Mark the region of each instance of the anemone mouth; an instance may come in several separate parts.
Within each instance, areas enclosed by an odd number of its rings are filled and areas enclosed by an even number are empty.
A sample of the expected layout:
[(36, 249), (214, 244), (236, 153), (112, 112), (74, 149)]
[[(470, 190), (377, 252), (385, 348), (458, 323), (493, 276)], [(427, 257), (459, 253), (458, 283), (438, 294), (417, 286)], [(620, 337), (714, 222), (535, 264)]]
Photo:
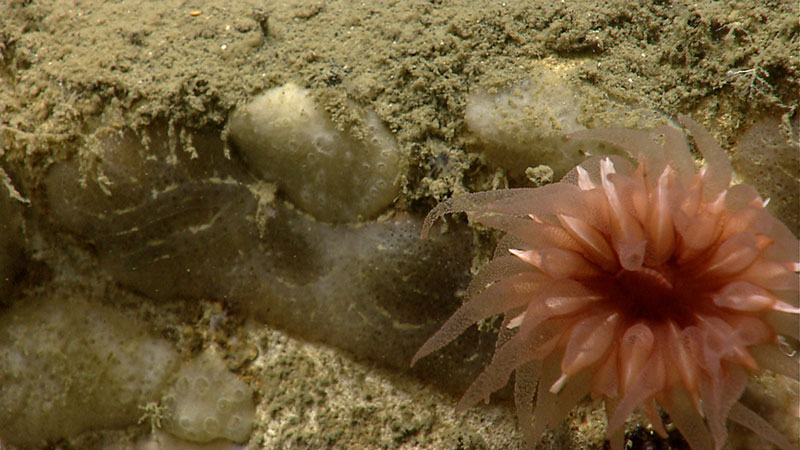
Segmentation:
[(666, 323), (673, 322), (683, 328), (698, 324), (697, 314), (714, 314), (720, 312), (720, 308), (713, 304), (714, 293), (719, 290), (720, 281), (712, 279), (697, 280), (687, 276), (682, 276), (673, 264), (667, 263), (656, 267), (644, 266), (636, 270), (622, 270), (584, 281), (584, 285), (596, 292), (604, 299), (605, 307), (617, 311), (628, 322)]
[[(682, 327), (686, 327), (696, 323), (695, 315), (698, 310), (698, 303), (710, 303), (710, 295), (707, 288), (682, 283), (682, 279), (676, 279), (673, 268), (667, 265), (656, 268), (643, 267), (634, 271), (622, 270), (605, 282), (598, 283), (606, 292), (605, 296), (622, 315), (632, 322), (645, 321), (655, 323), (673, 321)], [(698, 298), (705, 301), (697, 302)]]

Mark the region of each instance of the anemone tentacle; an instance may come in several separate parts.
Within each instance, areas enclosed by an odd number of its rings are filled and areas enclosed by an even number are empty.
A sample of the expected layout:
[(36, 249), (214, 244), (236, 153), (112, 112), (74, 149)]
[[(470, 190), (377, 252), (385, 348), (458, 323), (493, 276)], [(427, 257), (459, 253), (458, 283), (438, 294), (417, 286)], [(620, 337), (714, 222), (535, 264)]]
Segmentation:
[[(614, 448), (621, 447), (620, 430), (633, 409), (641, 406), (659, 434), (667, 433), (656, 408), (663, 408), (694, 449), (719, 449), (726, 443), (728, 418), (745, 425), (780, 448), (792, 448), (788, 440), (739, 402), (749, 373), (766, 368), (797, 379), (798, 360), (777, 351), (779, 339), (797, 339), (798, 291), (798, 239), (765, 210), (766, 203), (750, 186), (730, 186), (733, 173), (725, 152), (702, 127), (683, 115), (681, 119), (708, 164), (695, 173), (688, 147), (675, 129), (661, 128), (652, 133), (620, 129), (586, 130), (570, 137), (601, 140), (623, 147), (639, 165), (614, 157), (593, 157), (572, 170), (561, 182), (540, 188), (470, 194), (440, 204), (426, 219), (425, 234), (444, 213), (467, 212), (471, 220), (503, 230), (516, 238), (501, 244), (524, 243), (525, 248), (506, 247), (491, 266), (492, 276), (480, 276), (495, 283), (474, 295), (416, 354), (414, 361), (447, 344), (472, 323), (496, 313), (506, 312), (505, 328), (516, 334), (499, 346), (492, 361), (467, 392), (458, 407), (467, 408), (506, 384), (512, 372), (517, 371), (515, 397), (524, 434), (531, 447), (547, 426), (555, 425), (586, 393), (605, 400), (609, 417), (607, 434)], [(524, 265), (505, 276), (492, 267), (509, 266), (509, 254)], [(513, 286), (526, 280), (525, 288)]]

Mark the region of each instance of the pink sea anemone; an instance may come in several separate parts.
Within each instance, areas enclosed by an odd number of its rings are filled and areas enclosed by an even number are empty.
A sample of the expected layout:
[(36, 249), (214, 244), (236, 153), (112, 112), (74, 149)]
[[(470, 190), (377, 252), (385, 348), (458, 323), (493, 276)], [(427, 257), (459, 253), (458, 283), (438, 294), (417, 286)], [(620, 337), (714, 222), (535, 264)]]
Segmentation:
[(662, 408), (693, 449), (721, 449), (727, 438), (726, 419), (746, 426), (782, 449), (793, 445), (765, 420), (739, 402), (750, 372), (764, 368), (797, 380), (798, 360), (779, 350), (779, 339), (798, 339), (798, 239), (765, 210), (766, 203), (750, 185), (731, 185), (732, 171), (726, 154), (708, 132), (689, 118), (680, 117), (706, 162), (697, 172), (684, 135), (672, 126), (650, 132), (619, 129), (599, 129), (573, 133), (569, 138), (601, 140), (622, 148), (638, 161), (638, 166), (621, 157), (592, 157), (568, 173), (561, 182), (534, 189), (516, 189), (477, 193), (454, 198), (437, 206), (426, 218), (423, 237), (438, 218), (452, 212), (467, 212), (471, 220), (506, 232), (492, 259), (469, 285), (470, 299), (417, 351), (412, 363), (449, 343), (475, 322), (503, 312), (504, 320), (493, 360), (462, 397), (458, 408), (467, 408), (504, 386), (516, 370), (514, 395), (520, 423), (529, 446), (533, 447), (547, 426), (556, 426), (579, 401), (590, 395), (604, 400), (608, 418), (607, 435), (614, 449), (624, 445), (624, 421), (640, 406), (659, 435), (667, 436), (657, 408)]

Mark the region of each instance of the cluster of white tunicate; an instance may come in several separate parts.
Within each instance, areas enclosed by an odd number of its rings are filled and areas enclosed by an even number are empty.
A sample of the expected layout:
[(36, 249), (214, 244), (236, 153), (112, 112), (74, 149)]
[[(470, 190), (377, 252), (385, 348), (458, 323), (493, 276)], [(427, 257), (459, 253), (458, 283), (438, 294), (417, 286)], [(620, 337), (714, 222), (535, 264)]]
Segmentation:
[(292, 83), (288, 84), (268, 90), (234, 113), (231, 119), (230, 130), (232, 139), (252, 169), (268, 181), (277, 183), (295, 205), (320, 220), (330, 222), (352, 222), (376, 216), (393, 202), (399, 191), (399, 178), (402, 168), (402, 159), (393, 136), (373, 111), (364, 112), (364, 139), (356, 138), (351, 130), (339, 130), (327, 113), (316, 105), (308, 91)]
[(179, 438), (197, 442), (207, 442), (221, 438), (241, 443), (248, 439), (255, 411), (251, 388), (234, 374), (226, 369), (222, 361), (216, 356), (210, 353), (206, 353), (183, 366), (177, 374), (175, 382), (166, 395), (165, 402), (169, 409), (168, 420), (164, 428)]

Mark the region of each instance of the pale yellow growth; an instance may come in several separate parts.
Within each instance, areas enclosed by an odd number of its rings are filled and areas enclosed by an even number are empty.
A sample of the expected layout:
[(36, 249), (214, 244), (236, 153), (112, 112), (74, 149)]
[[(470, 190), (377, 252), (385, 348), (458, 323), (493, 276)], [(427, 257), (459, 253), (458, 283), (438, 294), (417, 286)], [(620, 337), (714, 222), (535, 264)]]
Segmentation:
[(168, 419), (163, 428), (178, 437), (190, 441), (205, 443), (221, 438), (237, 442), (245, 442), (249, 438), (255, 411), (251, 388), (234, 374), (228, 370), (218, 356), (208, 352), (183, 366), (177, 375), (175, 382), (166, 395), (166, 403), (169, 408)]
[(254, 172), (270, 182), (275, 182), (296, 206), (320, 220), (330, 222), (351, 222), (374, 217), (391, 204), (398, 193), (398, 182), (402, 167), (402, 161), (395, 140), (374, 112), (365, 112), (366, 140), (355, 139), (351, 130), (339, 130), (327, 113), (316, 105), (308, 91), (292, 83), (268, 90), (234, 113), (231, 120), (231, 137)]

